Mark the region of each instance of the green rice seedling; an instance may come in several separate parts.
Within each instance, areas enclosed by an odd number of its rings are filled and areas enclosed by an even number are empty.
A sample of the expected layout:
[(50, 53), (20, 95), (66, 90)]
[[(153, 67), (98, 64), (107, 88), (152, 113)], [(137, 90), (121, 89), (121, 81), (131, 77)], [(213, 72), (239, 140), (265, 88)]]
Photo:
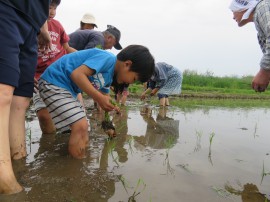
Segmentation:
[(174, 175), (174, 170), (170, 165), (169, 156), (169, 152), (170, 150), (173, 146), (175, 141), (175, 137), (171, 136), (169, 136), (169, 137), (165, 142), (165, 146), (166, 150), (164, 163), (162, 164), (166, 165), (167, 169), (167, 176), (169, 172), (172, 175)]
[(114, 163), (115, 162), (118, 167), (119, 167), (119, 163), (118, 162), (119, 156), (114, 156), (114, 151), (116, 146), (116, 142), (113, 140), (114, 141), (110, 141), (109, 139), (107, 140), (109, 144), (109, 148), (108, 152), (111, 156)]
[(201, 148), (201, 140), (203, 133), (202, 131), (197, 131), (197, 129), (195, 134), (196, 136), (196, 145), (194, 149), (194, 152), (198, 152)]
[(29, 122), (27, 122), (26, 132), (26, 136), (28, 141), (29, 149), (30, 147), (30, 153), (31, 151), (32, 138), (32, 134), (31, 127), (29, 126)]
[(128, 194), (128, 192), (127, 188), (131, 188), (128, 186), (128, 184), (125, 178), (121, 175), (122, 176), (117, 176), (120, 181), (122, 184), (127, 194)]
[(172, 168), (170, 164), (169, 156), (167, 156), (164, 162), (164, 165), (166, 165), (166, 174), (168, 175), (169, 174), (174, 176), (174, 171), (176, 170)]
[(176, 165), (176, 166), (180, 167), (186, 171), (187, 172), (191, 173), (191, 170), (189, 168), (189, 164), (180, 164)]
[(265, 170), (264, 161), (263, 162), (263, 169), (261, 175), (262, 179), (261, 177), (261, 185), (263, 181), (263, 180), (265, 176), (270, 175), (270, 172), (266, 172)]
[(243, 188), (241, 185), (239, 189), (235, 188), (231, 185), (230, 185), (228, 181), (225, 185), (225, 190), (232, 194), (239, 196), (241, 195), (243, 191), (240, 189), (244, 189)]
[[(137, 184), (134, 190), (132, 195), (128, 197), (128, 202), (136, 202), (136, 197), (144, 191), (146, 187), (146, 185), (142, 179), (139, 179), (137, 182)], [(118, 176), (118, 178), (122, 184), (127, 194), (129, 195), (128, 190), (128, 188), (131, 188), (128, 184), (127, 180), (122, 176)]]
[[(142, 179), (139, 179), (137, 182), (137, 184), (133, 193), (132, 196), (131, 195), (128, 199), (128, 202), (136, 202), (135, 198), (145, 190), (146, 186), (146, 185)], [(140, 191), (138, 190), (141, 186), (141, 185), (143, 186)]]
[(134, 138), (132, 135), (131, 138), (130, 136), (128, 140), (127, 140), (129, 148), (130, 153), (133, 154), (134, 150), (133, 151), (132, 143), (134, 142)]
[(210, 135), (209, 140), (210, 143), (209, 148), (209, 152), (208, 156), (209, 162), (213, 165), (212, 159), (211, 156), (211, 148), (213, 139), (215, 135), (215, 134), (213, 131)]
[(237, 161), (239, 163), (243, 162), (244, 160), (239, 159), (235, 159), (235, 161)]
[(213, 186), (211, 186), (211, 189), (215, 191), (220, 197), (227, 198), (231, 196), (231, 193), (224, 189)]
[(255, 125), (254, 133), (253, 134), (255, 140), (255, 136), (256, 137), (260, 136), (256, 134), (257, 132), (257, 122)]

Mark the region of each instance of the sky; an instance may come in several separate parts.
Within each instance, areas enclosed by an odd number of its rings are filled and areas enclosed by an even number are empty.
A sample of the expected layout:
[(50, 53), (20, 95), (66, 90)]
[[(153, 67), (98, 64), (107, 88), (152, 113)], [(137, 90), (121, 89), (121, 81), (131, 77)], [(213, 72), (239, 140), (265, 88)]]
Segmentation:
[[(182, 71), (189, 70), (202, 74), (209, 72), (216, 76), (240, 76), (255, 75), (259, 69), (259, 63), (262, 56), (261, 50), (257, 41), (257, 34), (254, 23), (249, 23), (243, 27), (239, 27), (232, 17), (232, 13), (228, 8), (232, 0), (128, 0), (63, 0), (57, 9), (56, 20), (59, 20), (68, 34), (79, 28), (81, 18), (85, 13), (90, 12), (95, 16), (98, 27), (96, 30), (105, 31), (107, 24), (117, 27), (121, 32), (120, 44), (124, 47), (133, 44), (139, 44), (148, 47), (155, 58), (155, 62), (165, 62), (178, 68)], [(112, 49), (111, 52), (117, 54), (119, 51)]]

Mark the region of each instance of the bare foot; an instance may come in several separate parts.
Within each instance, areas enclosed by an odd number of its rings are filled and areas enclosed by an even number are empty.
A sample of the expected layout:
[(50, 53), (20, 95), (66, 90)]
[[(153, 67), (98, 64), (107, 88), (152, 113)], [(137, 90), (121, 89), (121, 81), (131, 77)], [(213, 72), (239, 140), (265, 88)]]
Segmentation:
[(0, 194), (14, 194), (22, 191), (23, 189), (19, 184), (16, 179), (10, 162), (2, 160), (0, 163)]

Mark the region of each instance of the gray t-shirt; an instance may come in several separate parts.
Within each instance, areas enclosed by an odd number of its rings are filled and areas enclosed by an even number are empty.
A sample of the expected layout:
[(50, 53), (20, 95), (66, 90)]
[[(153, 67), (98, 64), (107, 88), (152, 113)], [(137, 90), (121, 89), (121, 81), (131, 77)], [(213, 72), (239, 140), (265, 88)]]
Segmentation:
[(81, 50), (93, 48), (97, 47), (98, 48), (102, 48), (103, 50), (104, 44), (104, 37), (102, 32), (93, 30), (78, 30), (70, 34), (69, 35), (70, 38), (69, 45), (77, 50)]
[(270, 23), (270, 0), (264, 0), (259, 3), (258, 4), (255, 10), (254, 15), (254, 20), (255, 26), (258, 32), (257, 35), (260, 46), (263, 53), (263, 56), (260, 63), (260, 67), (266, 70), (270, 70)]

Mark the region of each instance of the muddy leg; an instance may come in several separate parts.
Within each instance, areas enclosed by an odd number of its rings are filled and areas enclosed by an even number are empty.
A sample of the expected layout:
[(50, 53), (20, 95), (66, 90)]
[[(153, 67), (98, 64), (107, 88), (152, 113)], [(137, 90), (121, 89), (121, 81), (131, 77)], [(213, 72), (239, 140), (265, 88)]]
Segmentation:
[(9, 136), (10, 140), (11, 156), (14, 159), (20, 159), (26, 156), (25, 131), (25, 119), (26, 111), (28, 107), (30, 102), (30, 98), (23, 97), (19, 96), (13, 96), (10, 113)]
[(71, 136), (70, 136), (68, 149), (70, 154), (71, 155), (75, 158), (76, 158), (80, 159), (85, 157), (85, 153), (86, 145), (88, 145), (89, 141), (88, 132), (88, 124), (86, 118), (84, 118), (80, 120), (71, 125)]
[(14, 88), (10, 86), (4, 84), (0, 84), (0, 115), (1, 113), (0, 120), (0, 194), (11, 194), (16, 193), (22, 191), (22, 188), (18, 183), (15, 177), (12, 167), (10, 152), (9, 133), (9, 124), (10, 108), (12, 100)]
[(49, 113), (47, 108), (44, 108), (42, 109), (37, 112), (37, 116), (39, 120), (39, 124), (43, 134), (55, 134), (56, 130), (56, 129), (53, 122), (51, 117)]
[(165, 106), (165, 96), (164, 98), (160, 98), (160, 106)]

